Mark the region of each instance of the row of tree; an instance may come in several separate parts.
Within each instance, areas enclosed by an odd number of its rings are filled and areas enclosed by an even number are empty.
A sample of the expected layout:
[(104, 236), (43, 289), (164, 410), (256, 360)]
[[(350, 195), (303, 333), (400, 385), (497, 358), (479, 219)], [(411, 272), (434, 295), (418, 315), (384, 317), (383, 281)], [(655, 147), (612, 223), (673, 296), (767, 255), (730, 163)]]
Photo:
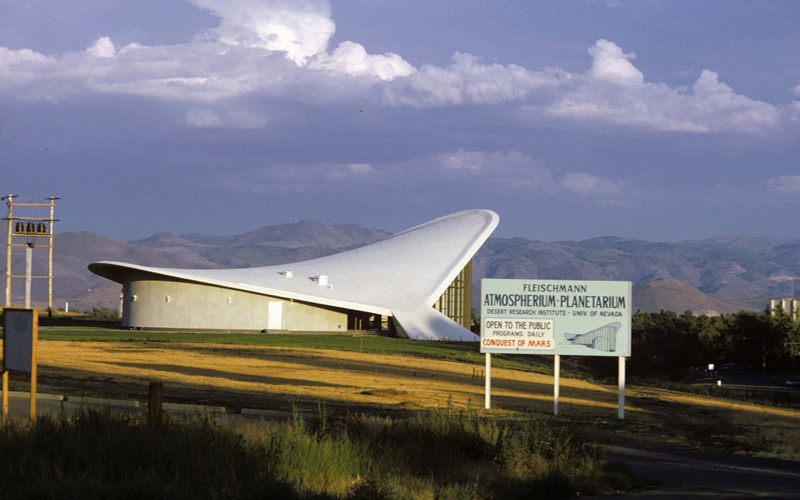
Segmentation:
[(657, 313), (636, 313), (632, 319), (632, 355), (628, 362), (629, 371), (633, 375), (647, 375), (659, 373), (674, 373), (693, 367), (705, 367), (712, 363), (717, 367), (732, 365), (758, 373), (774, 374), (796, 372), (800, 366), (800, 323), (779, 309), (774, 315), (768, 312), (758, 314), (744, 311), (719, 317), (695, 316), (688, 311), (680, 315), (669, 311)]

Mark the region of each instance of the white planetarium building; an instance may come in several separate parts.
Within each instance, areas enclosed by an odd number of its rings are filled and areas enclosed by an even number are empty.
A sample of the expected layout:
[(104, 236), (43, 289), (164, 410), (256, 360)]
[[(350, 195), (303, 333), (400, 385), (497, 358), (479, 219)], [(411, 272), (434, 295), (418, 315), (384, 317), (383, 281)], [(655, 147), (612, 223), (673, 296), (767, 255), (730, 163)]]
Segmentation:
[(445, 216), (360, 248), (317, 259), (285, 265), (253, 268), (208, 270), (157, 268), (119, 262), (102, 261), (88, 265), (92, 273), (123, 284), (123, 327), (140, 329), (181, 329), (280, 332), (341, 332), (364, 329), (385, 317), (399, 336), (413, 339), (478, 341), (478, 337), (469, 330), (470, 311), (471, 259), (497, 226), (499, 218), (493, 211), (470, 210)]

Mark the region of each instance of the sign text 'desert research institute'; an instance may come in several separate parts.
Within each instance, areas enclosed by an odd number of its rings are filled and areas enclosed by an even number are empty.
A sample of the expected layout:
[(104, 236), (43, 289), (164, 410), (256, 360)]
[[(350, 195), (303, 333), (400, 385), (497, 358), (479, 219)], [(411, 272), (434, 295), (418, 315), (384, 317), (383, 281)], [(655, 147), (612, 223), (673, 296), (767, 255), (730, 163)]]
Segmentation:
[(481, 306), (481, 353), (552, 354), (575, 356), (631, 356), (631, 282), (588, 281), (485, 279), (482, 281)]

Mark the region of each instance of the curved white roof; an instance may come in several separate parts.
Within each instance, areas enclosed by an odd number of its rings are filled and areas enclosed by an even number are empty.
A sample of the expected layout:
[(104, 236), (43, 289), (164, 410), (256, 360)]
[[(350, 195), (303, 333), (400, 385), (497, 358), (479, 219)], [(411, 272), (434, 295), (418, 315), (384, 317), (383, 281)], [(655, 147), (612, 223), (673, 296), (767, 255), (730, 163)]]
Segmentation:
[(499, 216), (490, 210), (469, 210), (445, 216), (360, 248), (321, 258), (284, 265), (253, 268), (208, 270), (157, 268), (118, 262), (100, 261), (89, 265), (89, 271), (122, 284), (124, 272), (138, 271), (261, 294), (348, 309), (393, 316), (399, 327), (411, 338), (427, 339), (478, 340), (477, 336), (431, 307), (498, 225)]

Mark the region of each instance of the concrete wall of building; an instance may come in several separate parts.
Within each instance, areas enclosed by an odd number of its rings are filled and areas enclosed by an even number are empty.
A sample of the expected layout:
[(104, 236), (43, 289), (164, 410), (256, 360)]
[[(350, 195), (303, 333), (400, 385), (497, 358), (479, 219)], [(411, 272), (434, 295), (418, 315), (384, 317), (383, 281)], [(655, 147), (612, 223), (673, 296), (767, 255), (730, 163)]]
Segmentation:
[(346, 311), (219, 287), (164, 278), (144, 273), (127, 273), (124, 278), (123, 289), (123, 305), (122, 326), (130, 328), (157, 329), (185, 329), (251, 331), (327, 332), (342, 332), (347, 330), (347, 315)]

